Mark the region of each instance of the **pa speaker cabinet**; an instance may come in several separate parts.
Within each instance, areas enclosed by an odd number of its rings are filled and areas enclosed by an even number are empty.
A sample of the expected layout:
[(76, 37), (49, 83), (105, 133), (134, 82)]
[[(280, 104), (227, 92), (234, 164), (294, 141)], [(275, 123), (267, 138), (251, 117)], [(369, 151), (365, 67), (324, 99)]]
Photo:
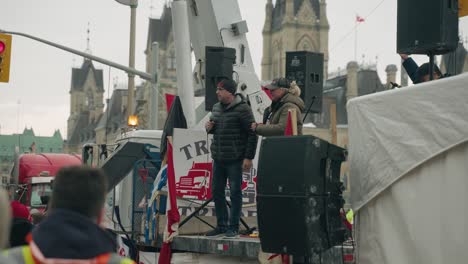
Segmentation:
[(267, 137), (262, 141), (260, 150), (258, 167), (257, 184), (257, 193), (264, 195), (297, 195), (299, 196), (332, 194), (341, 194), (340, 170), (342, 161), (345, 161), (345, 150), (339, 147), (313, 136), (282, 136), (278, 137)]
[(343, 207), (344, 201), (340, 195), (336, 195), (328, 197), (324, 196), (291, 196), (269, 195), (257, 195), (257, 206), (258, 224), (262, 251), (272, 253), (283, 253), (296, 256), (312, 256), (312, 253), (319, 253), (343, 242), (345, 239), (346, 230), (340, 217), (340, 209)]
[(236, 58), (236, 50), (232, 48), (218, 47), (213, 47), (207, 46), (205, 49), (205, 55), (206, 59), (205, 66), (205, 111), (211, 111), (214, 104), (218, 102), (216, 94), (216, 90), (218, 82), (225, 78), (232, 79), (233, 70), (233, 66), (235, 62)]
[(398, 0), (397, 31), (397, 52), (407, 54), (427, 54), (431, 53), (435, 55), (447, 53), (456, 49), (459, 40), (458, 35), (459, 22), (458, 21), (458, 0)]
[(292, 52), (286, 52), (286, 77), (291, 81), (295, 81), (301, 89), (301, 98), (305, 101), (306, 112), (311, 104), (310, 112), (316, 113), (320, 113), (322, 110), (323, 81), (324, 63), (324, 57), (323, 53), (316, 53), (304, 51), (296, 51)]

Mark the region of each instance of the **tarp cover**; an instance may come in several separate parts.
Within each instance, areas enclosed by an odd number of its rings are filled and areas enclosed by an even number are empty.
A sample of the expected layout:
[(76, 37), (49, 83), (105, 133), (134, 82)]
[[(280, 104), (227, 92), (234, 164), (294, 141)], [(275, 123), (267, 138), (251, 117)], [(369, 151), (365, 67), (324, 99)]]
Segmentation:
[(356, 259), (360, 264), (377, 263), (465, 263), (468, 258), (466, 247), (468, 243), (468, 135), (468, 73), (458, 76), (358, 98), (351, 100), (348, 105), (350, 146), (349, 150), (352, 205), (357, 212), (355, 227), (357, 246)]
[(431, 263), (437, 264), (446, 263), (467, 263), (468, 255), (467, 245), (468, 241), (468, 179), (468, 140), (466, 142), (436, 156), (412, 170), (359, 210), (355, 224), (356, 243), (357, 245), (356, 258), (359, 264), (390, 263), (400, 264)]
[(350, 100), (348, 106), (350, 174), (351, 180), (351, 197), (353, 209), (356, 211), (418, 164), (428, 159), (438, 153), (468, 138), (468, 73), (461, 75), (425, 83), (409, 87), (360, 97)]

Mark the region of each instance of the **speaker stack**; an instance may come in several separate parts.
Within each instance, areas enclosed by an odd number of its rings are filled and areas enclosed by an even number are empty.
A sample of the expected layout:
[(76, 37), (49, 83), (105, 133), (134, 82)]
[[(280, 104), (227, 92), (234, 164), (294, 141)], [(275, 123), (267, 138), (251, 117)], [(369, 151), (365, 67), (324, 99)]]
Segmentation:
[(324, 63), (324, 58), (323, 53), (316, 53), (304, 51), (296, 51), (292, 52), (286, 52), (286, 78), (291, 81), (296, 81), (301, 90), (301, 98), (305, 101), (306, 111), (310, 108), (309, 112), (316, 113), (320, 113), (322, 110), (323, 81)]
[(456, 49), (458, 44), (458, 30), (459, 26), (458, 17), (458, 0), (398, 0), (397, 31), (397, 52), (407, 54), (430, 54), (435, 55), (447, 53)]
[(340, 210), (345, 203), (342, 196), (343, 186), (340, 180), (340, 170), (341, 164), (345, 159), (345, 150), (313, 136), (294, 136), (292, 137), (269, 137), (263, 140), (260, 151), (257, 181), (257, 205), (258, 223), (262, 250), (266, 252), (287, 254), (297, 256), (312, 256), (344, 242), (346, 230), (340, 217)]
[(205, 111), (211, 111), (214, 104), (218, 102), (216, 91), (217, 86), (218, 82), (225, 78), (232, 79), (233, 71), (233, 66), (236, 60), (236, 50), (232, 48), (218, 47), (214, 47), (207, 46), (205, 49), (205, 55), (206, 59), (205, 66)]

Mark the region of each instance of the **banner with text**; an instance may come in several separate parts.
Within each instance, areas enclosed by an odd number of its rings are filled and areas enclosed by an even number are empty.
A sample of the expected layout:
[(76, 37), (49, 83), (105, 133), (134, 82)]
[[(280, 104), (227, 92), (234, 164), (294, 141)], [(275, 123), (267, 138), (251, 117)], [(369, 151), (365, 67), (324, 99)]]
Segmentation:
[[(203, 130), (181, 129), (175, 128), (173, 139), (173, 153), (176, 182), (176, 193), (179, 199), (178, 203), (180, 215), (188, 215), (192, 212), (204, 201), (211, 199), (212, 179), (212, 168), (213, 162), (211, 157), (210, 148), (212, 140), (212, 135), (209, 135)], [(258, 158), (259, 149), (261, 140), (259, 139), (256, 156), (253, 162), (253, 168), (248, 172), (243, 172), (242, 192), (243, 190), (243, 216), (256, 216), (256, 182)], [(214, 215), (214, 203), (210, 203), (207, 207), (200, 211), (199, 216), (210, 216)], [(226, 192), (226, 196), (229, 201), (229, 189), (227, 186)]]

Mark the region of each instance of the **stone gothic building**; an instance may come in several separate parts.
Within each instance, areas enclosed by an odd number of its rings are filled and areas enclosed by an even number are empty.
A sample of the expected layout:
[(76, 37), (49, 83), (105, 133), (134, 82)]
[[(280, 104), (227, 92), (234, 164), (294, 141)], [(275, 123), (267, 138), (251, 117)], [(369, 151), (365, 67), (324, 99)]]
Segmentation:
[(277, 0), (274, 6), (272, 0), (267, 0), (265, 21), (263, 29), (263, 45), (262, 70), (261, 80), (271, 80), (276, 77), (281, 76), (285, 76), (285, 67), (286, 51), (304, 51), (319, 52), (324, 54), (324, 79), (327, 79), (328, 65), (328, 47), (329, 25), (327, 17), (325, 0)]
[(80, 68), (72, 68), (70, 95), (70, 115), (67, 122), (67, 140), (65, 146), (65, 152), (72, 152), (81, 153), (81, 145), (86, 142), (94, 142), (95, 134), (95, 129), (103, 113), (104, 108), (103, 97), (104, 92), (103, 77), (103, 73), (102, 69), (96, 69), (90, 60), (85, 59)]
[[(158, 119), (158, 128), (163, 129), (165, 119), (167, 114), (165, 95), (166, 93), (173, 94), (177, 94), (176, 83), (177, 79), (176, 74), (176, 61), (174, 37), (172, 23), (172, 11), (170, 6), (166, 3), (160, 18), (150, 18), (149, 21), (148, 32), (145, 52), (146, 58), (146, 71), (151, 72), (151, 50), (153, 41), (159, 43), (159, 51), (158, 55), (159, 59), (158, 64), (158, 85), (157, 89), (158, 93), (158, 105), (157, 109)], [(152, 102), (148, 100), (142, 113), (148, 113), (153, 107)], [(150, 89), (145, 89), (144, 98), (150, 98)], [(148, 87), (151, 85), (148, 81), (144, 86)]]

